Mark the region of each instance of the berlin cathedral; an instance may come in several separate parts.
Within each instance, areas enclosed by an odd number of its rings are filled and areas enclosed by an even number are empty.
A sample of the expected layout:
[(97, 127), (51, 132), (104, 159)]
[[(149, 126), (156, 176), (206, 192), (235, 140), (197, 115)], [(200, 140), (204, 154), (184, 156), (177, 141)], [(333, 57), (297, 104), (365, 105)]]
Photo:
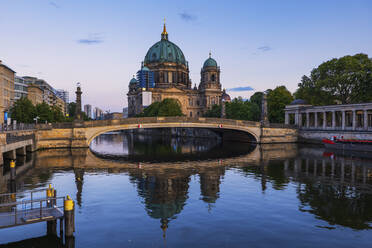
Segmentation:
[(148, 51), (142, 64), (141, 68), (137, 73), (136, 78), (132, 78), (129, 83), (128, 102), (128, 117), (132, 117), (142, 112), (144, 108), (154, 102), (162, 101), (167, 98), (172, 98), (177, 100), (180, 105), (184, 115), (190, 117), (199, 117), (214, 105), (219, 104), (223, 101), (230, 101), (230, 96), (226, 94), (225, 90), (221, 91), (220, 74), (220, 69), (216, 62), (209, 53), (209, 58), (205, 61), (201, 70), (201, 78), (198, 88), (195, 83), (194, 88), (189, 77), (189, 67), (182, 50), (168, 39), (168, 35), (165, 23), (161, 35), (161, 40), (154, 44)]

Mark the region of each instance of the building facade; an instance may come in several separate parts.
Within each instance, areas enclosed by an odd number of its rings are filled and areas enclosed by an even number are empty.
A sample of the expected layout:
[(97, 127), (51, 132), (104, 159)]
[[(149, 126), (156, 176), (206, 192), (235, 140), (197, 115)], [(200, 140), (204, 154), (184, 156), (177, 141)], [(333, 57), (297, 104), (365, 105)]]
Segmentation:
[(1, 60), (0, 61), (0, 124), (1, 124), (7, 121), (9, 111), (13, 103), (14, 99), (14, 93), (15, 71), (14, 71), (10, 68), (4, 64), (3, 64)]
[(87, 117), (92, 119), (93, 115), (92, 117), (92, 106), (90, 104), (86, 104), (85, 106), (84, 104), (84, 111)]
[[(34, 77), (25, 76), (24, 78), (23, 76), (24, 82), (24, 83), (28, 85), (29, 86), (31, 85), (36, 88), (33, 88), (33, 92), (35, 95), (30, 96), (30, 99), (34, 102), (40, 103), (39, 98), (39, 91), (36, 87), (40, 89), (42, 92), (42, 101), (50, 106), (52, 106), (56, 107), (60, 109), (65, 116), (67, 112), (67, 107), (68, 101), (67, 103), (61, 94), (62, 93), (57, 93), (60, 92), (56, 90), (48, 83), (45, 80)], [(68, 91), (67, 93), (67, 98), (68, 96)]]
[(15, 76), (14, 91), (14, 101), (16, 101), (20, 99), (21, 98), (26, 98), (28, 94), (28, 92), (27, 85), (22, 77)]
[(94, 114), (93, 118), (96, 120), (99, 120), (103, 118), (103, 112), (100, 108), (96, 107), (94, 109)]
[(33, 84), (29, 84), (27, 88), (28, 88), (28, 96), (27, 94), (28, 99), (32, 102), (32, 104), (36, 106), (38, 104), (44, 103), (43, 102), (43, 90), (39, 87), (38, 86)]
[(65, 90), (61, 89), (57, 89), (59, 90), (56, 90), (56, 95), (64, 101), (65, 105), (65, 112), (68, 113), (69, 96), (69, 92)]
[(128, 116), (132, 117), (142, 112), (144, 108), (154, 102), (158, 102), (168, 98), (176, 99), (181, 107), (183, 114), (190, 117), (197, 117), (202, 115), (215, 104), (220, 105), (223, 93), (221, 89), (220, 76), (220, 69), (216, 61), (211, 56), (205, 61), (201, 70), (201, 79), (199, 85), (192, 87), (192, 83), (189, 77), (189, 66), (181, 49), (175, 44), (169, 41), (165, 23), (164, 25), (161, 40), (153, 45), (148, 51), (142, 64), (141, 68), (137, 73), (137, 78), (132, 78), (129, 83), (128, 100)]

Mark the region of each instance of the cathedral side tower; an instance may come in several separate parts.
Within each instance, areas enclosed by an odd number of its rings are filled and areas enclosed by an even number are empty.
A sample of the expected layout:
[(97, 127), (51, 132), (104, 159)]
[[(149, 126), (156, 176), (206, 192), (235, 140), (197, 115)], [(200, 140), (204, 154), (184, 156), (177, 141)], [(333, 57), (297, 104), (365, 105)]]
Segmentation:
[(202, 96), (203, 100), (203, 105), (206, 109), (210, 109), (215, 104), (219, 105), (221, 100), (222, 93), (221, 89), (220, 76), (220, 69), (215, 59), (212, 58), (210, 52), (209, 58), (205, 61), (201, 70), (201, 81), (199, 86), (199, 90)]

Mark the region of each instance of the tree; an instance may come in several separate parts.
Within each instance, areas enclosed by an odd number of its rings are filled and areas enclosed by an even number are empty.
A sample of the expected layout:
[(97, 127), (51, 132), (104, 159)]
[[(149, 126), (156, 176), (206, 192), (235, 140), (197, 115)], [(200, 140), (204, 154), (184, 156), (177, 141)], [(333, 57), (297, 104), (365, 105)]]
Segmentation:
[(204, 117), (209, 117), (220, 118), (221, 116), (221, 112), (222, 110), (221, 105), (214, 104), (211, 109), (207, 110), (205, 114), (204, 113)]
[(303, 76), (299, 88), (295, 93), (295, 97), (303, 99), (314, 105), (321, 105), (334, 104), (337, 102), (344, 104), (367, 102), (372, 101), (372, 60), (365, 54), (357, 54), (353, 56), (346, 56), (336, 59), (336, 58), (323, 63), (311, 71), (310, 77)]
[(59, 107), (55, 106), (52, 106), (51, 109), (53, 116), (53, 122), (62, 122), (66, 121), (66, 119)]
[(234, 98), (230, 103), (226, 103), (226, 117), (229, 119), (250, 120), (253, 120), (252, 105), (249, 101), (245, 101), (240, 97), (238, 98)]
[(253, 106), (254, 104), (254, 107), (252, 107), (252, 111), (253, 111), (252, 115), (253, 117), (252, 121), (260, 121), (261, 119), (262, 104), (263, 92), (256, 92), (250, 97), (250, 101)]
[(14, 103), (13, 107), (11, 109), (11, 115), (12, 119), (17, 120), (17, 122), (22, 123), (32, 123), (35, 121), (33, 120), (36, 115), (36, 111), (35, 107), (29, 99), (27, 98), (22, 97)]
[(74, 102), (70, 102), (68, 105), (68, 112), (69, 118), (73, 119), (75, 117), (76, 111), (76, 103)]
[(39, 118), (39, 122), (43, 123), (46, 122), (54, 122), (53, 113), (50, 107), (47, 103), (43, 102), (44, 103), (38, 104), (36, 106), (36, 114)]
[(145, 117), (166, 116), (183, 116), (180, 104), (178, 102), (176, 99), (167, 98), (160, 102), (155, 102), (150, 105), (144, 109), (142, 113), (137, 116), (141, 117)]
[(284, 123), (284, 119), (285, 115), (284, 110), (285, 106), (291, 103), (293, 100), (292, 94), (287, 90), (285, 86), (279, 86), (272, 90), (268, 91), (267, 95), (268, 113), (269, 121), (273, 123)]

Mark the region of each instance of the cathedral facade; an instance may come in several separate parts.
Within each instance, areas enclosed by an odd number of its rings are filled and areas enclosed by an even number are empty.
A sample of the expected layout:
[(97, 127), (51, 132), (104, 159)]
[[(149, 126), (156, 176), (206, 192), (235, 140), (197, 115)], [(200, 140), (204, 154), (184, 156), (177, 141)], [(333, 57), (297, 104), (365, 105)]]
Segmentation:
[(142, 112), (144, 108), (154, 102), (162, 101), (167, 98), (176, 99), (181, 107), (183, 114), (189, 117), (198, 117), (202, 115), (215, 104), (219, 105), (223, 101), (230, 101), (230, 97), (225, 92), (221, 90), (220, 75), (220, 69), (216, 62), (209, 53), (209, 58), (205, 61), (201, 70), (201, 78), (198, 88), (196, 85), (192, 88), (192, 83), (189, 77), (189, 66), (181, 49), (175, 44), (168, 40), (168, 35), (165, 24), (164, 25), (161, 40), (153, 45), (148, 51), (142, 64), (141, 68), (137, 73), (137, 78), (133, 77), (130, 81), (128, 95), (128, 116), (132, 117)]

